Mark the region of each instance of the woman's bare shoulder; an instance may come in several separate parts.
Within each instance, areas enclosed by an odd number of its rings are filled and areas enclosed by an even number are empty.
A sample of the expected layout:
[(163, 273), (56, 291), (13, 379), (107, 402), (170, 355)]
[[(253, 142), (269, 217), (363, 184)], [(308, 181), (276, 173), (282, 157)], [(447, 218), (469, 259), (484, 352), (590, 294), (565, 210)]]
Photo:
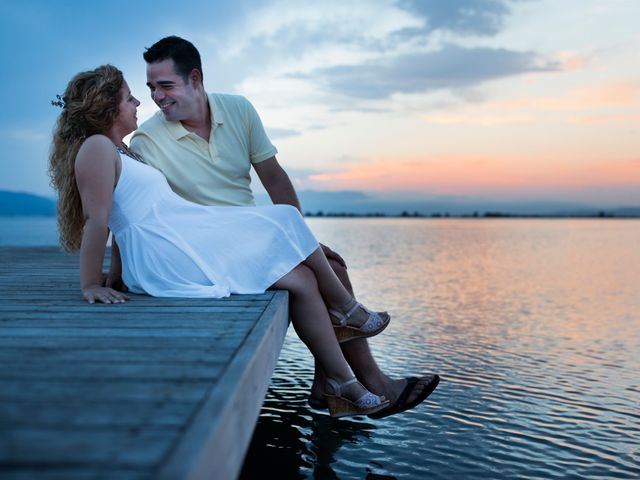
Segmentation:
[(102, 151), (111, 153), (115, 151), (114, 143), (106, 136), (101, 134), (95, 134), (86, 138), (83, 142), (80, 148), (79, 153), (87, 150), (96, 153)]
[(76, 163), (87, 161), (87, 159), (93, 159), (93, 161), (98, 158), (103, 158), (113, 160), (117, 158), (117, 152), (112, 141), (104, 135), (96, 134), (87, 138), (81, 145), (76, 158)]
[(75, 167), (76, 175), (80, 175), (84, 172), (91, 174), (111, 172), (115, 173), (119, 159), (117, 152), (112, 141), (104, 135), (95, 134), (89, 137), (84, 141), (79, 150), (75, 162)]

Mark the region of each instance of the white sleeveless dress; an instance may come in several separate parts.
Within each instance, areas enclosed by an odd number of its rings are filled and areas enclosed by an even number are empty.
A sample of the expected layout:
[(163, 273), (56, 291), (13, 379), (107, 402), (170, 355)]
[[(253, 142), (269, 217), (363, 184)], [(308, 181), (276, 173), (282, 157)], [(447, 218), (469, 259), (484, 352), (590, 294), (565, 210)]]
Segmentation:
[(262, 293), (307, 257), (318, 247), (318, 243), (296, 208), (288, 205), (274, 205), (255, 207), (226, 207), (204, 206), (187, 201), (173, 192), (162, 173), (121, 153), (121, 173), (113, 194), (113, 202), (108, 224), (115, 237), (121, 253), (123, 281), (132, 293), (144, 293), (159, 297), (199, 297), (220, 298), (235, 293), (241, 294)]

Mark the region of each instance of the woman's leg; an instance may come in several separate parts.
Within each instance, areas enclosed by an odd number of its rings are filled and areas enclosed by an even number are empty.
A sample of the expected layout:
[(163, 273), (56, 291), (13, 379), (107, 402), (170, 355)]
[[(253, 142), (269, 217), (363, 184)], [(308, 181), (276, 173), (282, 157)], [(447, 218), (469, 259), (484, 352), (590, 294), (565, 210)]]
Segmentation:
[(300, 265), (275, 283), (272, 288), (289, 290), (290, 300), (290, 313), (295, 331), (321, 365), (327, 376), (345, 380), (353, 376), (336, 339), (324, 301), (319, 292), (315, 275), (306, 267)]
[[(398, 399), (408, 385), (407, 379), (402, 378), (397, 380), (390, 377), (383, 372), (375, 360), (366, 338), (358, 338), (340, 345), (343, 353), (350, 367), (360, 382), (370, 391), (379, 395), (383, 395), (393, 403)], [(325, 376), (320, 365), (316, 360), (315, 365), (315, 373), (309, 401), (312, 407), (321, 409), (328, 407), (323, 394), (326, 390)], [(420, 397), (430, 385), (431, 376), (425, 376), (412, 386), (410, 391), (405, 400), (405, 404), (410, 404)], [(351, 295), (355, 297), (346, 269), (335, 262), (329, 261), (329, 265)]]
[[(346, 361), (335, 335), (324, 300), (318, 289), (318, 284), (315, 273), (304, 265), (300, 265), (275, 283), (272, 288), (288, 290), (290, 295), (290, 312), (294, 328), (299, 337), (307, 346), (322, 369), (327, 378), (332, 379), (340, 384), (354, 377), (353, 373)], [(344, 396), (354, 401), (366, 394), (367, 390), (358, 383), (347, 386), (342, 392)]]
[[(322, 250), (318, 248), (302, 262), (313, 271), (317, 279), (318, 288), (327, 305), (330, 310), (336, 310), (345, 314), (355, 305), (355, 300), (353, 296), (344, 286), (333, 270)], [(347, 325), (354, 327), (359, 327), (369, 320), (374, 312), (370, 312), (362, 308), (355, 308), (351, 313), (347, 321)], [(384, 312), (376, 315), (375, 324), (371, 324), (371, 334), (379, 333), (388, 324), (389, 316)], [(351, 336), (347, 332), (347, 337)]]
[(318, 248), (302, 262), (313, 271), (317, 279), (319, 289), (323, 297), (330, 306), (341, 306), (346, 304), (353, 298), (350, 292), (344, 286), (331, 267), (321, 248)]

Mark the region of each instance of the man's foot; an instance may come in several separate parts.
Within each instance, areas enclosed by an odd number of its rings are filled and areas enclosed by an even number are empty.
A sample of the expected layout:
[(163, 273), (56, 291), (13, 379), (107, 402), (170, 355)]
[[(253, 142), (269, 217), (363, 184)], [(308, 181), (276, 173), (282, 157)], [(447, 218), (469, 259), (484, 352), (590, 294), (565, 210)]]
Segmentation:
[(387, 407), (379, 411), (369, 415), (370, 418), (377, 419), (382, 418), (411, 409), (423, 402), (435, 389), (439, 383), (440, 379), (438, 375), (429, 375), (422, 377), (408, 377), (402, 381), (404, 385), (398, 396), (391, 398), (391, 404)]

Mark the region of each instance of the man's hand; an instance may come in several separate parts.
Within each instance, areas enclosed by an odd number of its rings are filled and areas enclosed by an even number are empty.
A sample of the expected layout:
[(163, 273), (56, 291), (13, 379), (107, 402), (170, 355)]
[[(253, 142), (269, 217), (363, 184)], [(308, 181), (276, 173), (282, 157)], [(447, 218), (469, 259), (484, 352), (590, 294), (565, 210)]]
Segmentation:
[(320, 247), (321, 247), (327, 259), (336, 261), (337, 262), (344, 268), (346, 269), (347, 267), (346, 263), (342, 257), (336, 252), (331, 249), (325, 245), (320, 243)]
[(129, 299), (129, 296), (123, 293), (117, 291), (111, 288), (98, 285), (92, 285), (82, 289), (83, 296), (89, 304), (94, 304), (96, 301), (107, 304), (118, 303), (123, 303)]

